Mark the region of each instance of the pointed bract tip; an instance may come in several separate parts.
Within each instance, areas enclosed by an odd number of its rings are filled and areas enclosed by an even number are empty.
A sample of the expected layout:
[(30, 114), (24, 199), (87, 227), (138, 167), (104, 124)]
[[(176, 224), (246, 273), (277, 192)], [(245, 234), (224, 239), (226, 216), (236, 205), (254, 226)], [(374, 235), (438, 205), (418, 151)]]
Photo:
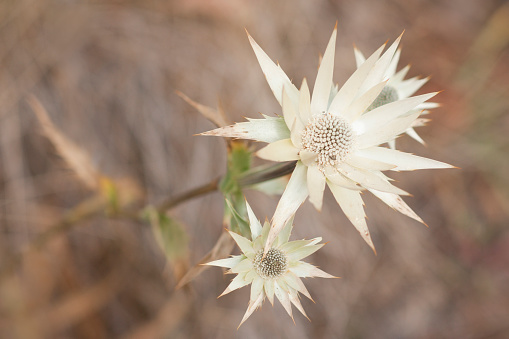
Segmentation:
[(337, 19), (335, 25), (334, 30), (337, 30), (338, 26), (338, 21)]
[(307, 81), (306, 77), (304, 77), (301, 85), (301, 90), (305, 85), (307, 88)]

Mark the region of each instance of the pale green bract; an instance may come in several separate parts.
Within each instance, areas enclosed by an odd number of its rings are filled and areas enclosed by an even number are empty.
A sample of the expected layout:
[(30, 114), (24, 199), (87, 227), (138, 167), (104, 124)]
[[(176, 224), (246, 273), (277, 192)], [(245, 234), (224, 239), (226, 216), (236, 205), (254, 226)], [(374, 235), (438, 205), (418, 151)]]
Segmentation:
[(250, 299), (247, 310), (239, 326), (246, 321), (249, 317), (262, 303), (265, 298), (269, 299), (270, 303), (274, 304), (274, 296), (279, 300), (289, 315), (293, 319), (291, 303), (307, 318), (306, 314), (299, 299), (299, 292), (312, 300), (311, 296), (301, 280), (304, 277), (312, 277), (333, 278), (335, 277), (308, 263), (300, 261), (318, 250), (325, 245), (320, 243), (321, 237), (308, 240), (288, 241), (293, 227), (293, 218), (290, 218), (269, 249), (268, 253), (264, 257), (263, 253), (271, 225), (266, 221), (263, 227), (246, 201), (251, 233), (251, 240), (233, 232), (229, 232), (241, 250), (242, 254), (210, 262), (205, 265), (228, 268), (227, 273), (238, 274), (221, 295), (222, 296), (247, 285), (251, 284)]

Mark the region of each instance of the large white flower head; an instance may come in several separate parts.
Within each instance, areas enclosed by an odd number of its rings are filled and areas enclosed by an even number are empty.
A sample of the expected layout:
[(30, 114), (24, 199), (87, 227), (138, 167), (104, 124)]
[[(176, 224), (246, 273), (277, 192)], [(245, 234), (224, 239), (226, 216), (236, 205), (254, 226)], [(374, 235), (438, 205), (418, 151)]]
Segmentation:
[(308, 240), (288, 241), (292, 230), (293, 217), (288, 222), (264, 255), (264, 248), (270, 229), (270, 224), (266, 221), (263, 227), (246, 201), (252, 240), (246, 238), (234, 232), (229, 232), (241, 250), (242, 254), (214, 261), (206, 264), (230, 269), (227, 273), (238, 274), (221, 295), (222, 296), (244, 286), (251, 284), (250, 301), (246, 312), (239, 326), (262, 304), (263, 300), (267, 297), (273, 306), (275, 295), (293, 320), (291, 303), (307, 318), (306, 314), (299, 300), (299, 292), (313, 300), (300, 278), (309, 277), (333, 278), (335, 277), (308, 263), (300, 261), (318, 250), (325, 244), (319, 244), (321, 237)]
[[(421, 88), (424, 84), (428, 82), (429, 77), (423, 78), (415, 77), (408, 79), (404, 79), (410, 68), (410, 64), (398, 71), (397, 68), (401, 53), (401, 48), (399, 48), (394, 55), (392, 60), (384, 75), (384, 79), (388, 80), (386, 85), (378, 96), (365, 112), (367, 112), (382, 105), (410, 97)], [(408, 135), (422, 144), (424, 144), (423, 140), (413, 128), (423, 126), (427, 120), (418, 118), (412, 124), (405, 132)], [(439, 103), (429, 102), (424, 102), (414, 107), (416, 108), (408, 113), (413, 113), (417, 111), (421, 111), (421, 115), (428, 113), (428, 109), (439, 107)], [(357, 68), (361, 67), (366, 60), (362, 52), (354, 47), (354, 51)], [(395, 149), (395, 139), (388, 141), (390, 148)]]
[(382, 172), (387, 170), (402, 171), (430, 168), (451, 168), (448, 164), (379, 146), (394, 139), (409, 128), (419, 116), (420, 112), (416, 108), (437, 93), (431, 93), (390, 102), (366, 112), (387, 85), (386, 75), (398, 46), (401, 36), (383, 53), (384, 45), (372, 54), (352, 75), (338, 91), (333, 84), (334, 51), (337, 32), (335, 28), (322, 59), (311, 96), (305, 78), (299, 91), (281, 68), (272, 61), (250, 35), (249, 39), (269, 85), (282, 108), (283, 118), (265, 116), (261, 119), (255, 119), (207, 132), (202, 134), (248, 139), (270, 143), (256, 153), (259, 157), (274, 161), (297, 161), (296, 167), (276, 209), (265, 249), (267, 251), (287, 221), (308, 197), (317, 210), (321, 210), (325, 185), (329, 187), (339, 205), (367, 243), (374, 249), (365, 218), (361, 191), (368, 190), (392, 208), (418, 221), (423, 222), (399, 196), (409, 194), (394, 186)]

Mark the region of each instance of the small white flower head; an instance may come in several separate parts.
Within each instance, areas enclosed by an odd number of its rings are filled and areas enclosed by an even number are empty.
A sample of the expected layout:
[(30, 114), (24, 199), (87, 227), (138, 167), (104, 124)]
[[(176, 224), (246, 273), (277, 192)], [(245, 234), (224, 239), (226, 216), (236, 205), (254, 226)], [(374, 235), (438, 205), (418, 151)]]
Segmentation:
[(269, 85), (282, 108), (283, 117), (264, 117), (213, 130), (202, 134), (247, 139), (270, 143), (256, 153), (259, 157), (273, 161), (297, 161), (296, 167), (276, 209), (264, 252), (269, 250), (276, 237), (288, 220), (308, 197), (317, 210), (321, 210), (325, 186), (329, 187), (341, 209), (357, 229), (365, 241), (374, 249), (365, 218), (361, 191), (368, 190), (392, 208), (418, 221), (423, 222), (399, 196), (409, 194), (394, 186), (382, 171), (407, 171), (430, 168), (451, 168), (451, 165), (380, 146), (393, 140), (419, 122), (419, 116), (427, 100), (437, 94), (432, 93), (410, 97), (425, 80), (408, 79), (404, 88), (398, 81), (402, 73), (394, 74), (399, 54), (397, 50), (401, 36), (382, 54), (385, 44), (363, 62), (340, 89), (333, 84), (334, 52), (337, 32), (335, 28), (321, 61), (312, 94), (305, 78), (299, 91), (279, 65), (274, 63), (250, 35), (250, 42)]
[[(398, 71), (397, 66), (400, 58), (401, 48), (399, 48), (394, 55), (389, 66), (386, 70), (384, 77), (387, 81), (386, 85), (378, 96), (365, 112), (368, 112), (376, 108), (395, 101), (408, 98), (415, 94), (423, 85), (429, 81), (429, 77), (423, 78), (415, 77), (408, 79), (404, 79), (410, 68), (410, 64)], [(429, 120), (425, 119), (419, 118), (404, 132), (408, 135), (421, 144), (425, 144), (423, 139), (417, 133), (413, 128), (422, 126)], [(415, 107), (411, 112), (421, 111), (421, 114), (427, 114), (429, 109), (439, 107), (439, 103), (429, 102), (423, 102)], [(360, 68), (366, 60), (361, 51), (354, 47), (354, 51), (357, 68)], [(388, 141), (390, 148), (395, 149), (395, 139)]]
[(308, 263), (300, 260), (315, 252), (325, 244), (318, 244), (323, 239), (319, 238), (308, 240), (289, 241), (289, 237), (292, 230), (293, 217), (288, 222), (264, 255), (264, 249), (271, 225), (266, 221), (263, 228), (247, 202), (246, 203), (249, 219), (252, 241), (234, 232), (230, 232), (243, 254), (224, 259), (217, 260), (206, 264), (210, 265), (228, 268), (228, 273), (238, 274), (221, 295), (222, 296), (244, 286), (251, 284), (251, 291), (249, 304), (246, 312), (239, 326), (261, 305), (266, 297), (273, 306), (275, 295), (293, 320), (291, 303), (307, 318), (306, 314), (299, 300), (299, 292), (312, 300), (308, 291), (300, 278), (307, 277), (335, 278), (333, 276)]

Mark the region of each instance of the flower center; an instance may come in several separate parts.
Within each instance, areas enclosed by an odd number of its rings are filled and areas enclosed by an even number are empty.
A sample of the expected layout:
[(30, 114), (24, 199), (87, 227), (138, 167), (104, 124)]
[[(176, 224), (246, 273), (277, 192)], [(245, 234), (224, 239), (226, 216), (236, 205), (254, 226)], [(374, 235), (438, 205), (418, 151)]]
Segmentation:
[(367, 112), (384, 105), (393, 102), (397, 101), (399, 98), (396, 89), (390, 86), (385, 86), (377, 97), (373, 102), (368, 108), (366, 111)]
[(345, 160), (351, 150), (354, 139), (350, 124), (343, 119), (330, 113), (323, 113), (313, 117), (311, 121), (305, 128), (302, 133), (302, 140), (303, 148), (317, 154), (318, 155), (317, 162), (320, 167), (328, 165), (334, 166), (337, 162)]
[(278, 278), (286, 272), (287, 268), (287, 258), (283, 252), (275, 248), (271, 248), (263, 259), (263, 250), (258, 251), (254, 259), (253, 264), (259, 276), (265, 279), (269, 279)]

